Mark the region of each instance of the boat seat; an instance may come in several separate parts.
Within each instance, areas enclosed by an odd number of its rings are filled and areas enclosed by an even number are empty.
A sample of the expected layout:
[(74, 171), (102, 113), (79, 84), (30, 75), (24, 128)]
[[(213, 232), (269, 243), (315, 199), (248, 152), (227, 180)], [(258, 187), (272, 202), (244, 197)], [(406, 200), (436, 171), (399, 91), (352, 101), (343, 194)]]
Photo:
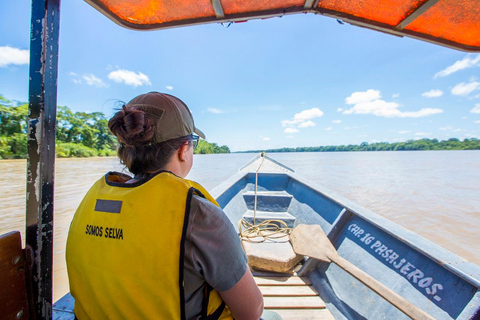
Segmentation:
[(280, 276), (270, 273), (259, 273), (253, 272), (254, 278), (264, 298), (264, 309), (276, 312), (285, 320), (335, 320), (330, 311), (326, 308), (326, 304), (323, 299), (319, 297), (318, 291), (312, 283), (309, 278), (305, 277), (287, 276)]
[(29, 282), (28, 272), (25, 253), (22, 247), (21, 236), (19, 231), (13, 231), (0, 236), (0, 315), (0, 319), (29, 319), (29, 305), (33, 306), (33, 301), (29, 299), (29, 293), (27, 285)]
[[(255, 215), (255, 223), (258, 224), (263, 222), (267, 220), (272, 220), (272, 223), (276, 224), (280, 227), (285, 227), (279, 223), (276, 223), (275, 220), (280, 220), (286, 223), (289, 228), (293, 228), (295, 224), (296, 218), (292, 215), (287, 212), (275, 212), (257, 211)], [(242, 218), (248, 222), (254, 225), (254, 212), (251, 210), (247, 210)]]
[(264, 239), (261, 237), (256, 237), (249, 240), (242, 240), (242, 245), (247, 256), (249, 266), (255, 269), (283, 273), (289, 272), (302, 260), (303, 256), (296, 254), (293, 250), (288, 235), (284, 235), (283, 237), (271, 239), (270, 238)]
[[(257, 191), (257, 210), (262, 211), (278, 212), (282, 212), (287, 211), (289, 207), (292, 200), (293, 196), (289, 194), (285, 191)], [(249, 210), (254, 210), (255, 200), (255, 191), (248, 191), (243, 194), (244, 200)]]

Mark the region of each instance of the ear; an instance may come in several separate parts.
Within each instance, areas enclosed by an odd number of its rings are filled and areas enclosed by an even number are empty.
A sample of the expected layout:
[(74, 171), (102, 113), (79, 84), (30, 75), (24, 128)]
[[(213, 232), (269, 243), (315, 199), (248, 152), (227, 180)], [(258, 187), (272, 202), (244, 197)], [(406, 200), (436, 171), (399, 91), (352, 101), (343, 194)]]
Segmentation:
[(182, 162), (184, 162), (186, 159), (186, 152), (188, 148), (188, 143), (183, 143), (177, 151), (178, 159)]

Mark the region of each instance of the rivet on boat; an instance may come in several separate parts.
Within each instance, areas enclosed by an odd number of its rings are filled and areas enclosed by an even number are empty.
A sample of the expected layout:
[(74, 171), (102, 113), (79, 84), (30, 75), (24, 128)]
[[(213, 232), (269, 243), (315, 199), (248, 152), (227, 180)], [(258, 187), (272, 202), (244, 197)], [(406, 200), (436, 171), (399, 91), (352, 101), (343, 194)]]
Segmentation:
[(19, 319), (23, 318), (24, 314), (24, 310), (23, 309), (21, 310), (16, 314), (16, 318)]
[(13, 264), (16, 265), (21, 262), (21, 256), (17, 255), (19, 256), (15, 256), (12, 261)]

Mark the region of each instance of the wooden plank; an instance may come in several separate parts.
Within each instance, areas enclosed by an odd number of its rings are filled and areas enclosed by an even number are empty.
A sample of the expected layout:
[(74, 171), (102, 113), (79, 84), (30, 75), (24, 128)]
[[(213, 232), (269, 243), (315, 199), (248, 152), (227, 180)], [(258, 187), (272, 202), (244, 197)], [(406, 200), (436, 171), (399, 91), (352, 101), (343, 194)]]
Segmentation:
[(324, 302), (320, 297), (314, 296), (316, 297), (264, 297), (264, 305), (265, 309), (322, 309), (326, 307)]
[(0, 236), (0, 319), (29, 319), (29, 314), (27, 290), (25, 278), (25, 260), (22, 247), (20, 232), (14, 231)]
[(336, 320), (328, 309), (269, 309), (279, 314), (282, 318), (282, 320)]
[(302, 285), (304, 286), (259, 286), (260, 289), (264, 297), (269, 296), (288, 296), (292, 297), (301, 296), (318, 296), (318, 292), (312, 286), (308, 286)]
[(258, 286), (262, 285), (265, 286), (273, 285), (275, 286), (282, 285), (288, 286), (295, 285), (307, 285), (307, 286), (312, 284), (310, 280), (306, 277), (295, 277), (291, 276), (293, 277), (256, 277), (254, 278)]

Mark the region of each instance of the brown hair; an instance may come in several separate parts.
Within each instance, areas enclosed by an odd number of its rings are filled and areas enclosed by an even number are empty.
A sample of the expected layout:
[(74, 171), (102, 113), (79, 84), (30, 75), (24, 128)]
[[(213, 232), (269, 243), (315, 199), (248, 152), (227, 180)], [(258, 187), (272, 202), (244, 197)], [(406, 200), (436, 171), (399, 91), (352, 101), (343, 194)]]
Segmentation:
[(191, 140), (190, 136), (182, 137), (155, 144), (153, 141), (155, 130), (154, 122), (150, 115), (141, 110), (123, 105), (121, 109), (109, 120), (108, 126), (110, 130), (117, 138), (120, 144), (117, 151), (118, 156), (123, 164), (128, 168), (131, 173), (135, 174), (152, 173), (161, 170), (170, 160), (175, 151), (184, 143)]

